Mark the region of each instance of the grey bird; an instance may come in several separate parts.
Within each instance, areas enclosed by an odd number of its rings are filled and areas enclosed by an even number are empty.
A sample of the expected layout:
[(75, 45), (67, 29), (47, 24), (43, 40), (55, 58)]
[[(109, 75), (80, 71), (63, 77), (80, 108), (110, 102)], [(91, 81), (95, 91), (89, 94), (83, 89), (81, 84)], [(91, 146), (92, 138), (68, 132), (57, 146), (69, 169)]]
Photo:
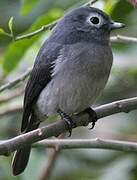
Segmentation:
[[(124, 27), (124, 24), (112, 21), (110, 17), (102, 11), (93, 7), (85, 6), (74, 10), (63, 17), (54, 28), (49, 38), (45, 42), (39, 52), (26, 87), (24, 101), (23, 114), (21, 130), (22, 133), (28, 132), (37, 128), (43, 118), (59, 113), (63, 119), (67, 122), (71, 134), (71, 128), (73, 121), (70, 116), (83, 111), (87, 111), (93, 117), (93, 127), (95, 124), (96, 118), (96, 114), (90, 107), (106, 85), (111, 69), (113, 58), (110, 43), (110, 34), (111, 30)], [(17, 175), (23, 172), (28, 163), (31, 147), (30, 145), (26, 145), (25, 147), (18, 150), (17, 151), (14, 156), (12, 166), (13, 175)]]

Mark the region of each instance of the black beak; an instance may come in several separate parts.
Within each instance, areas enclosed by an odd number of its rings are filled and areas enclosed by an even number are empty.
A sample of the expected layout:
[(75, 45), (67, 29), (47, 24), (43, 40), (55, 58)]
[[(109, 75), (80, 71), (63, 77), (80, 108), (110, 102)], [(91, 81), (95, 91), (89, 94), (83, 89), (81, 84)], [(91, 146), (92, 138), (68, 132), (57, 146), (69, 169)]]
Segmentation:
[(110, 28), (111, 30), (123, 28), (125, 27), (125, 24), (121, 23), (115, 22), (112, 21), (110, 24)]

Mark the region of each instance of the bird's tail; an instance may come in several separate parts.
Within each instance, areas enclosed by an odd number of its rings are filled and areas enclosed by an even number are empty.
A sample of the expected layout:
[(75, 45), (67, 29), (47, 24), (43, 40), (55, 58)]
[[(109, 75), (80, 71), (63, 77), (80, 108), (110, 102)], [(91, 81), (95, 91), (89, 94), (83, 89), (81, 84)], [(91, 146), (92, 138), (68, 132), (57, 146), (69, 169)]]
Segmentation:
[(12, 171), (14, 176), (15, 176), (23, 172), (26, 167), (28, 162), (31, 149), (31, 146), (27, 146), (27, 147), (17, 150), (14, 155), (12, 165)]
[[(12, 172), (14, 176), (18, 175), (24, 171), (27, 165), (29, 158), (31, 150), (31, 146), (29, 144), (28, 146), (24, 146), (26, 147), (20, 149), (15, 152), (12, 163)], [(40, 123), (36, 123), (34, 124), (30, 123), (32, 122), (30, 119), (30, 122), (26, 131), (26, 132), (33, 131), (31, 130), (37, 129)]]

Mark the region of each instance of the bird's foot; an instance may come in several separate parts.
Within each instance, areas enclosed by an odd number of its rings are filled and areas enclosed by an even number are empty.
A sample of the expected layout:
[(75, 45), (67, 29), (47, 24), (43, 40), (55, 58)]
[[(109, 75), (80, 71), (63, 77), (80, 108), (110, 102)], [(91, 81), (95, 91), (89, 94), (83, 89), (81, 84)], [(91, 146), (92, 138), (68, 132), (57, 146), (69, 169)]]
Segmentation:
[(96, 113), (93, 109), (89, 107), (90, 108), (85, 109), (84, 112), (89, 114), (89, 115), (92, 120), (91, 119), (92, 125), (92, 127), (88, 129), (90, 129), (90, 130), (94, 128), (95, 126), (95, 122), (96, 124), (98, 117), (97, 119), (97, 114)]
[(67, 137), (70, 137), (72, 133), (72, 128), (76, 127), (76, 124), (71, 117), (67, 114), (60, 110), (58, 110), (58, 112), (61, 117), (66, 123), (68, 127), (69, 132), (69, 136)]

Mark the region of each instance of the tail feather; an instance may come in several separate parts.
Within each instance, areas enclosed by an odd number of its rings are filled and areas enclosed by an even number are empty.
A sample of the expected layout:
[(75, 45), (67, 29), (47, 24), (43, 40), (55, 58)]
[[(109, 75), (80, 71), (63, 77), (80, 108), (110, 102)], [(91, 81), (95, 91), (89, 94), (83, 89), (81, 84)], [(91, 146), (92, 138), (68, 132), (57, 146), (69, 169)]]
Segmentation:
[(15, 176), (23, 172), (26, 167), (28, 162), (31, 149), (31, 146), (28, 146), (26, 147), (16, 151), (13, 159), (12, 166), (12, 171), (14, 176)]
[[(16, 151), (14, 157), (13, 156), (12, 166), (12, 170), (14, 176), (15, 174), (15, 176), (23, 172), (25, 169), (28, 163), (31, 150), (31, 146), (29, 144), (28, 146), (24, 146), (26, 147), (20, 149)], [(30, 121), (25, 132), (28, 132), (38, 128), (38, 127), (40, 123), (41, 122), (37, 121), (36, 117), (34, 117), (34, 114), (30, 119)]]

